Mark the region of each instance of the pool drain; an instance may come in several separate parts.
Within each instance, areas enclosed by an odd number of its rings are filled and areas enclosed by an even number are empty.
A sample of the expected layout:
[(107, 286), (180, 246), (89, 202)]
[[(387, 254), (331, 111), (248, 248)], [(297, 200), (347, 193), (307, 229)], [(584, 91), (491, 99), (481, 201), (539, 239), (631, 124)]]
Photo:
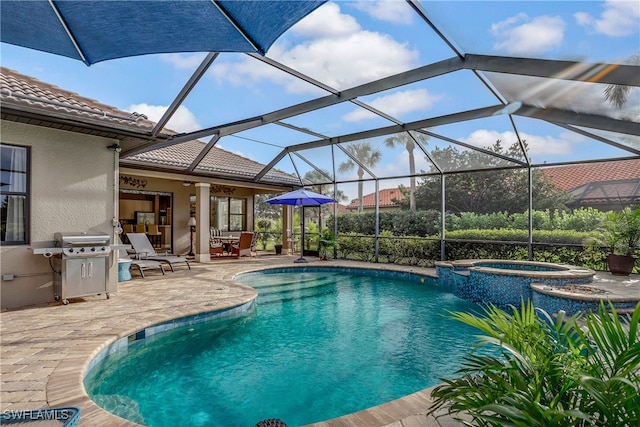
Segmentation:
[(283, 421), (279, 419), (273, 418), (274, 419), (269, 419), (263, 420), (257, 423), (255, 427), (287, 427), (287, 424)]

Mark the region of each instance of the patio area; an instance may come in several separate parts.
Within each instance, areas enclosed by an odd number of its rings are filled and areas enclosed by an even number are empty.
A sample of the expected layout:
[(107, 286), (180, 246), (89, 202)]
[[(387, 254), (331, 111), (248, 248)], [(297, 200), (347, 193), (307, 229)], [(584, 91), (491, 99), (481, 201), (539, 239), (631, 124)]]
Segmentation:
[[(252, 288), (232, 281), (233, 275), (267, 267), (293, 266), (294, 256), (259, 256), (237, 260), (216, 260), (208, 264), (193, 263), (192, 270), (180, 268), (163, 276), (157, 271), (149, 271), (142, 280), (134, 273), (134, 280), (119, 283), (119, 290), (106, 299), (104, 295), (74, 299), (66, 306), (60, 302), (1, 312), (1, 348), (0, 355), (2, 374), (0, 397), (1, 411), (38, 409), (52, 407), (75, 406), (81, 408), (81, 426), (131, 426), (136, 425), (104, 411), (89, 399), (82, 385), (83, 373), (93, 357), (107, 344), (151, 325), (172, 319), (234, 306), (253, 300), (257, 294)], [(318, 426), (436, 426), (457, 425), (450, 420), (429, 418), (425, 415), (430, 405), (429, 391), (425, 390), (396, 401), (330, 421), (314, 424)], [(309, 265), (358, 266), (376, 269), (395, 269), (433, 275), (435, 270), (343, 261), (321, 261), (310, 257)]]

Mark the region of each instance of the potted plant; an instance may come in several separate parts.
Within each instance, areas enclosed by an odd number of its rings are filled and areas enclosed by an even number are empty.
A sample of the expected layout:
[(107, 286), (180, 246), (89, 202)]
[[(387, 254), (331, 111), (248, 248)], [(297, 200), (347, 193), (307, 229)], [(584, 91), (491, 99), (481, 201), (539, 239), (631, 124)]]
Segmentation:
[(319, 251), (319, 256), (321, 260), (327, 260), (327, 254), (330, 249), (334, 247), (335, 243), (335, 236), (330, 232), (325, 230), (320, 237), (318, 245)]
[(631, 207), (627, 206), (619, 212), (611, 212), (607, 213), (596, 233), (594, 237), (588, 241), (588, 244), (602, 246), (608, 248), (607, 263), (612, 274), (628, 276), (632, 271), (637, 257), (635, 254), (636, 248), (640, 247), (640, 206)]

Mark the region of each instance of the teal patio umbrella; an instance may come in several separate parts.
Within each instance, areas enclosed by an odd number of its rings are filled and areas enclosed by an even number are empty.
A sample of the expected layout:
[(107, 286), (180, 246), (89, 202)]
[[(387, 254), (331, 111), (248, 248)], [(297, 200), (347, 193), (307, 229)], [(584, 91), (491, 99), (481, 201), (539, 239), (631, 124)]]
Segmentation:
[[(285, 194), (266, 200), (266, 202), (273, 205), (275, 204), (297, 206), (319, 206), (324, 204), (337, 202), (336, 200), (330, 197), (301, 188)], [(303, 255), (304, 253), (304, 219), (302, 214), (301, 217), (301, 255), (293, 262), (300, 263), (307, 262)]]

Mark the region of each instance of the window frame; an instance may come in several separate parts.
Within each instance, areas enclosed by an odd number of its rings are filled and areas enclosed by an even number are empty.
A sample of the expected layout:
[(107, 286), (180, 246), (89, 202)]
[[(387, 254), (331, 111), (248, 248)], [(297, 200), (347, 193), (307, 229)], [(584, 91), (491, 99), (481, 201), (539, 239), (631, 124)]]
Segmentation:
[[(26, 159), (24, 172), (25, 178), (25, 187), (24, 191), (8, 191), (4, 190), (0, 186), (0, 203), (4, 204), (5, 197), (10, 196), (19, 196), (24, 197), (24, 211), (23, 215), (24, 227), (24, 240), (4, 240), (6, 233), (7, 213), (4, 207), (2, 210), (4, 211), (0, 217), (0, 227), (4, 227), (5, 231), (0, 233), (0, 246), (22, 246), (30, 244), (30, 217), (31, 195), (31, 173), (32, 169), (31, 160), (31, 147), (0, 142), (0, 151), (8, 148), (24, 150)], [(6, 172), (11, 175), (14, 171), (11, 169), (1, 169), (2, 175)], [(23, 171), (17, 171), (19, 174)]]
[[(210, 225), (215, 228), (220, 228), (221, 231), (229, 232), (236, 231), (242, 231), (247, 229), (247, 219), (248, 215), (247, 210), (247, 199), (245, 198), (220, 196), (210, 195)], [(237, 201), (241, 203), (241, 213), (236, 213), (232, 212), (232, 201)], [(241, 217), (239, 222), (241, 226), (240, 229), (232, 229), (232, 224), (238, 223), (236, 221), (232, 221), (232, 218), (236, 218)], [(221, 211), (226, 216), (223, 221), (219, 221), (220, 219)], [(224, 205), (224, 209), (218, 209), (219, 205)], [(223, 224), (225, 227), (218, 227)]]

